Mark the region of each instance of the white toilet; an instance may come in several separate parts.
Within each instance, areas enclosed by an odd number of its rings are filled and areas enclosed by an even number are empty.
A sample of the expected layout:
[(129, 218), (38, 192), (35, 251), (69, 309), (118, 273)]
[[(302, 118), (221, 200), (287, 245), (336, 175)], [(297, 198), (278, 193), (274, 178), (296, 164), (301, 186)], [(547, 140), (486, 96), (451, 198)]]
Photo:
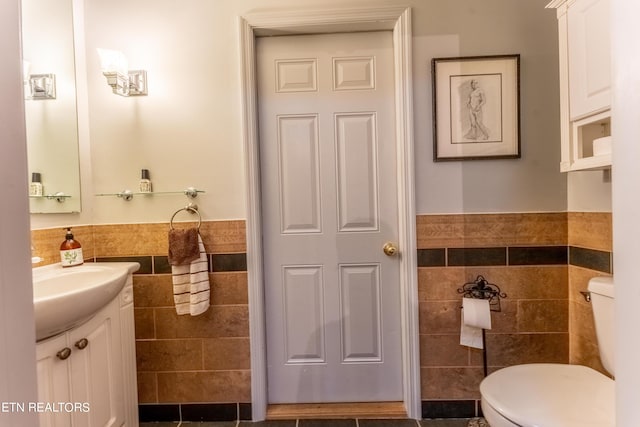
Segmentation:
[[(578, 365), (556, 364), (524, 364), (501, 369), (487, 376), (480, 384), (481, 404), (484, 415), (491, 427), (615, 427), (614, 380), (590, 368)], [(603, 365), (608, 372), (614, 375), (613, 358), (614, 334), (613, 281), (612, 277), (600, 277), (590, 280), (589, 285), (601, 360)]]

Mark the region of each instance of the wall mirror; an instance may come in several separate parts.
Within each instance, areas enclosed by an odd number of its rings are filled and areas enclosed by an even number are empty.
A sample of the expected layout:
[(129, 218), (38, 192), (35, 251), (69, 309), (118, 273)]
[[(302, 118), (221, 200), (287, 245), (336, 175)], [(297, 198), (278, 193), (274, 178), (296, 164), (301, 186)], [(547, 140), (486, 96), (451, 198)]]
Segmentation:
[[(72, 0), (22, 0), (22, 32), (25, 90), (25, 112), (30, 190), (30, 213), (60, 213), (79, 212), (81, 208), (76, 85), (75, 80), (75, 62)], [(34, 178), (40, 178), (40, 185), (34, 183)]]

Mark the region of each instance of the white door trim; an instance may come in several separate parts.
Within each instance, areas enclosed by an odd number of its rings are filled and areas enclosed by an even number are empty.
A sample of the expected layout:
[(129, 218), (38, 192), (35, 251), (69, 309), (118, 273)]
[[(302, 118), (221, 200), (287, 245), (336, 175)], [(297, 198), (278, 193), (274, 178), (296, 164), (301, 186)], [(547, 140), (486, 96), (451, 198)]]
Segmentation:
[(362, 9), (289, 10), (239, 16), (239, 32), (241, 83), (241, 98), (247, 205), (247, 255), (251, 360), (252, 420), (257, 421), (265, 420), (267, 405), (267, 383), (265, 316), (262, 247), (258, 113), (255, 61), (255, 37), (262, 35), (325, 33), (355, 31), (393, 30), (394, 53), (398, 190), (400, 267), (403, 376), (403, 397), (408, 416), (417, 420), (421, 415), (421, 404), (418, 307), (416, 230), (414, 173), (411, 9), (404, 7), (382, 7)]

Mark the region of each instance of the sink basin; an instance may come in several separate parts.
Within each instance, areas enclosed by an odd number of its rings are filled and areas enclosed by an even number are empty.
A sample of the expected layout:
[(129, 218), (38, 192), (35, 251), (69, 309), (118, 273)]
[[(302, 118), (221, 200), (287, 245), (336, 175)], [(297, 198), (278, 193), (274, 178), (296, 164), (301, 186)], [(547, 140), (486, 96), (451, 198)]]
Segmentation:
[(63, 268), (59, 263), (33, 269), (33, 282), (34, 310), (36, 330), (36, 340), (39, 341), (66, 331), (90, 319), (95, 313), (114, 299), (125, 285), (128, 275), (138, 270), (140, 265), (134, 262), (112, 262), (107, 263), (87, 263), (77, 266)]

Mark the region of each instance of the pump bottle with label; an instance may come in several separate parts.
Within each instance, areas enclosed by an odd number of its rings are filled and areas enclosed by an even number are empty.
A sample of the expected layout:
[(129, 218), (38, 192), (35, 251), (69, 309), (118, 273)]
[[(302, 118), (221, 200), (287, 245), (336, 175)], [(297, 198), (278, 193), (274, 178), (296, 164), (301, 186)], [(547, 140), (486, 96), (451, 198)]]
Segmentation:
[(67, 228), (65, 239), (62, 243), (60, 247), (60, 251), (61, 263), (63, 267), (68, 267), (83, 264), (83, 255), (81, 245), (78, 241), (74, 240), (74, 236), (71, 232), (71, 228)]

